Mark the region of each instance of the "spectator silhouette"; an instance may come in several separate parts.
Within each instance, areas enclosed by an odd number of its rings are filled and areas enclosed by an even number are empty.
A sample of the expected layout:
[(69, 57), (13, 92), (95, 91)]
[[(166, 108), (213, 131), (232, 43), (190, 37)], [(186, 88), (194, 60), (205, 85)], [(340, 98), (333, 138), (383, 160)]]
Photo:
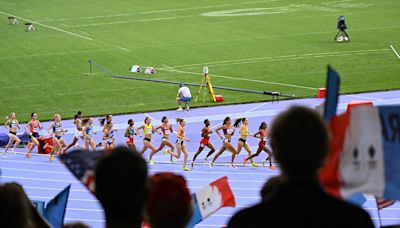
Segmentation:
[(21, 228), (34, 227), (49, 228), (51, 227), (39, 213), (36, 209), (31, 203), (23, 189), (20, 184), (14, 183), (7, 183), (0, 186), (0, 227), (9, 228)]
[(327, 194), (320, 186), (318, 180), (318, 172), (325, 160), (328, 150), (328, 133), (324, 123), (319, 115), (314, 111), (308, 108), (302, 107), (293, 107), (282, 113), (275, 119), (271, 131), (270, 138), (270, 142), (278, 163), (280, 164), (281, 173), (279, 182), (271, 195), (262, 202), (252, 207), (243, 210), (234, 215), (230, 221), (228, 227), (232, 228), (241, 227), (278, 227), (282, 228), (289, 227), (333, 228), (344, 227), (356, 227), (365, 228), (374, 227), (368, 214), (363, 210), (356, 206), (345, 202)]
[(165, 173), (159, 173), (150, 177), (149, 186), (149, 196), (145, 208), (144, 215), (151, 228), (185, 228), (191, 217), (192, 213), (191, 195), (187, 187), (185, 179), (182, 176), (167, 172)]
[(105, 214), (107, 228), (112, 228), (116, 227), (121, 228), (137, 228), (141, 227), (142, 219), (142, 213), (148, 190), (147, 184), (148, 178), (148, 172), (146, 164), (142, 157), (136, 153), (125, 147), (118, 147), (108, 155), (102, 158), (97, 164), (95, 170), (95, 189), (96, 195), (103, 207)]

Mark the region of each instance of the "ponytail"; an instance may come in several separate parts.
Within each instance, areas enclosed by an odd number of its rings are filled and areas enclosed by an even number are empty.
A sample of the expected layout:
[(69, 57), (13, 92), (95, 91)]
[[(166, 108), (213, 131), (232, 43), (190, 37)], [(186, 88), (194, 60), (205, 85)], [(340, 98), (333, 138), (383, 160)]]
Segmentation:
[(107, 124), (111, 123), (108, 121), (110, 117), (110, 115), (106, 115), (106, 117), (101, 119), (99, 119), (100, 125), (103, 126), (105, 125), (107, 119)]
[(240, 127), (238, 126), (246, 120), (246, 118), (239, 118), (238, 120), (237, 118), (233, 126), (236, 127)]
[(181, 123), (185, 120), (181, 118), (176, 118), (176, 122), (180, 124)]
[(223, 126), (224, 125), (231, 119), (230, 117), (226, 117), (223, 122)]
[(267, 125), (266, 122), (262, 122), (259, 127), (259, 130), (262, 130), (264, 127), (265, 126)]

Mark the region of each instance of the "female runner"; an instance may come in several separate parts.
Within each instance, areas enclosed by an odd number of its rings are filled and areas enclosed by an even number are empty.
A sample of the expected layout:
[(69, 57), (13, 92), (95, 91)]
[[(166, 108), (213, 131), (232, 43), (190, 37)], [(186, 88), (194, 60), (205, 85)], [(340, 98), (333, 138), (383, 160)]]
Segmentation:
[[(173, 153), (174, 153), (174, 147), (172, 143), (170, 142), (169, 137), (170, 134), (173, 133), (173, 129), (171, 124), (169, 124), (169, 121), (167, 117), (165, 116), (164, 116), (161, 121), (163, 123), (156, 128), (155, 129), (157, 132), (160, 128), (161, 129), (162, 135), (162, 141), (159, 147), (155, 152), (150, 154), (150, 160), (152, 160), (152, 156), (163, 149), (166, 145), (167, 146), (171, 149), (169, 150), (167, 149), (165, 150), (164, 155), (168, 154), (170, 150)], [(172, 155), (171, 156), (170, 161), (173, 162)]]
[(202, 139), (201, 139), (199, 148), (198, 149), (198, 150), (194, 156), (192, 161), (191, 164), (192, 170), (194, 166), (194, 163), (198, 155), (202, 152), (206, 145), (210, 150), (207, 155), (204, 159), (207, 164), (207, 158), (212, 155), (215, 151), (215, 149), (214, 147), (209, 140), (210, 140), (210, 135), (212, 134), (212, 130), (210, 128), (210, 121), (207, 119), (204, 120), (204, 125), (205, 125), (201, 132)]
[(177, 138), (176, 143), (177, 153), (169, 152), (171, 155), (178, 159), (180, 158), (181, 152), (183, 152), (184, 156), (184, 161), (183, 170), (185, 171), (189, 171), (191, 170), (187, 168), (188, 152), (187, 147), (185, 143), (185, 141), (190, 142), (190, 139), (185, 136), (185, 130), (184, 128), (186, 123), (184, 119), (178, 118), (176, 120), (178, 124)]
[[(150, 155), (155, 153), (156, 149), (152, 143), (151, 144), (151, 139), (154, 132), (155, 132), (155, 128), (152, 126), (150, 117), (146, 117), (144, 120), (144, 124), (138, 128), (138, 130), (143, 129), (144, 134), (145, 138), (144, 137), (143, 144), (144, 144), (142, 149), (140, 152), (141, 155), (148, 149), (152, 150), (151, 151)], [(150, 158), (149, 160), (149, 164), (152, 165), (153, 163), (153, 162)]]
[(37, 115), (36, 113), (32, 113), (31, 115), (31, 119), (27, 124), (25, 127), (26, 132), (27, 132), (29, 137), (31, 141), (30, 145), (28, 147), (28, 152), (26, 153), (26, 157), (29, 158), (30, 158), (30, 154), (34, 147), (38, 146), (39, 144), (38, 139), (39, 135), (38, 131), (44, 127), (39, 123), (41, 122), (37, 119)]
[(113, 127), (112, 119), (112, 115), (108, 115), (104, 118), (99, 120), (100, 121), (100, 125), (103, 126), (103, 133), (104, 133), (102, 138), (103, 140), (103, 147), (105, 151), (111, 151), (115, 148), (115, 144), (114, 133), (116, 131)]
[(93, 121), (94, 121), (92, 117), (89, 117), (89, 118), (82, 120), (82, 124), (83, 128), (82, 134), (84, 139), (85, 145), (85, 149), (88, 150), (90, 146), (94, 152), (96, 149), (96, 145), (92, 137), (92, 134), (96, 134), (97, 133), (93, 131)]
[(20, 129), (20, 126), (15, 114), (16, 113), (9, 113), (9, 114), (5, 123), (4, 126), (10, 132), (8, 133), (9, 139), (8, 144), (7, 144), (3, 153), (3, 157), (5, 160), (7, 151), (12, 144), (15, 143), (13, 148), (12, 150), (13, 154), (15, 154), (15, 150), (18, 146), (21, 141), (17, 136), (17, 128)]
[(131, 119), (128, 120), (128, 125), (125, 131), (126, 143), (131, 150), (135, 152), (137, 152), (137, 149), (134, 143), (134, 137), (135, 135), (139, 135), (141, 138), (141, 135), (137, 128), (134, 127), (134, 121)]
[[(217, 158), (226, 150), (230, 151), (232, 154), (231, 162), (230, 167), (235, 168), (234, 160), (236, 153), (237, 155), (237, 151), (234, 147), (231, 142), (231, 139), (234, 134), (235, 130), (232, 125), (231, 123), (231, 119), (230, 117), (226, 117), (223, 122), (222, 126), (216, 129), (216, 132), (221, 139), (223, 139), (223, 145), (213, 159), (209, 164), (209, 165), (211, 169), (213, 165)], [(224, 134), (223, 138), (219, 132), (222, 128)]]
[[(237, 154), (239, 154), (243, 147), (247, 152), (249, 157), (251, 154), (251, 150), (248, 143), (247, 142), (247, 137), (253, 135), (249, 133), (248, 126), (248, 119), (246, 118), (241, 118), (236, 120), (233, 126), (237, 129), (242, 122), (242, 124), (240, 128), (240, 137), (238, 140)], [(259, 166), (251, 159), (251, 165), (255, 167)]]
[(269, 160), (270, 168), (270, 169), (274, 169), (274, 167), (272, 165), (272, 152), (266, 147), (267, 137), (268, 134), (267, 129), (268, 127), (266, 122), (262, 122), (259, 128), (259, 131), (253, 135), (255, 137), (260, 139), (259, 145), (257, 150), (256, 153), (251, 155), (243, 160), (243, 164), (246, 165), (247, 161), (252, 159), (257, 156), (262, 152), (260, 151), (265, 151), (268, 155), (267, 159), (262, 163), (264, 163)]
[(52, 150), (50, 154), (50, 160), (53, 160), (53, 154), (55, 150), (57, 155), (58, 154), (61, 152), (62, 148), (66, 146), (66, 144), (62, 136), (63, 133), (66, 132), (62, 127), (61, 117), (59, 114), (55, 114), (53, 118), (53, 121), (47, 130), (48, 134), (53, 136), (53, 146)]
[(83, 136), (82, 129), (83, 131), (82, 122), (83, 115), (81, 111), (78, 111), (76, 115), (75, 113), (74, 120), (74, 124), (76, 127), (76, 131), (73, 140), (63, 151), (63, 153), (66, 153), (68, 149), (69, 149), (77, 144), (79, 138), (81, 138), (83, 141)]

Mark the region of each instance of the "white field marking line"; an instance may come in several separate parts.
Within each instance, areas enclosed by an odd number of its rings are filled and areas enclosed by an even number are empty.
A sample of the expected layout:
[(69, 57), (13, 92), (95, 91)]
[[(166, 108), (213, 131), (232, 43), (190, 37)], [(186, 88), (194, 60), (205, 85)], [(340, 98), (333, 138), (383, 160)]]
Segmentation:
[(245, 113), (251, 112), (269, 103), (266, 103), (268, 102), (264, 103), (263, 103), (252, 108), (246, 111)]
[(0, 89), (16, 88), (28, 87), (32, 87), (41, 86), (41, 84), (31, 84), (29, 85), (20, 85), (10, 86), (6, 86), (0, 87)]
[(98, 23), (84, 24), (69, 26), (65, 26), (69, 28), (81, 27), (98, 26), (109, 25), (122, 24), (140, 22), (148, 22), (164, 20), (180, 19), (183, 18), (195, 17), (197, 15), (191, 15), (189, 16), (182, 16), (168, 17), (156, 18), (146, 19), (134, 20), (126, 21), (128, 20), (122, 21), (110, 22)]
[[(4, 175), (6, 176), (2, 176), (2, 178), (7, 179), (14, 179), (31, 180), (40, 181), (55, 182), (74, 183), (81, 183), (80, 181), (72, 180), (62, 180), (54, 179), (38, 178), (22, 177), (12, 176)], [(264, 183), (265, 181), (266, 180), (261, 181), (243, 180), (235, 180), (229, 179), (230, 182), (247, 183)], [(213, 181), (213, 179), (194, 178), (188, 178), (185, 180), (190, 181)]]
[(121, 50), (126, 52), (130, 52), (130, 50), (126, 48), (116, 45), (115, 46), (115, 47)]
[(14, 17), (28, 22), (28, 21), (38, 25), (40, 25), (47, 28), (51, 29), (68, 34), (74, 36), (82, 38), (88, 40), (92, 41), (94, 39), (84, 36), (74, 33), (64, 30), (51, 26), (46, 25), (32, 20), (27, 19), (14, 15), (1, 11), (0, 12), (1, 13), (5, 15), (14, 16)]
[(197, 7), (183, 8), (167, 9), (163, 10), (149, 11), (137, 13), (121, 14), (102, 15), (96, 16), (91, 16), (75, 18), (66, 18), (47, 20), (39, 20), (42, 22), (48, 22), (67, 21), (76, 20), (95, 19), (104, 18), (117, 17), (121, 17), (135, 15), (140, 15), (158, 13), (171, 12), (180, 11), (184, 11), (202, 9), (215, 8), (229, 6), (240, 5), (259, 4), (257, 3), (275, 2), (279, 0), (263, 0), (265, 1), (244, 2), (237, 4), (222, 4), (220, 5), (202, 6)]
[(114, 48), (108, 48), (106, 49), (97, 49), (81, 51), (63, 52), (58, 52), (46, 53), (38, 54), (22, 55), (16, 56), (0, 57), (0, 60), (10, 59), (19, 58), (25, 58), (41, 56), (58, 55), (66, 55), (75, 54), (86, 53), (104, 51), (111, 51), (116, 49)]
[(398, 53), (392, 45), (390, 45), (390, 47), (396, 55), (398, 59), (400, 59), (400, 55)]
[(390, 49), (370, 49), (368, 50), (349, 51), (345, 52), (331, 52), (313, 53), (297, 54), (293, 55), (275, 56), (260, 57), (252, 58), (241, 59), (231, 60), (227, 60), (211, 62), (200, 63), (190, 64), (183, 65), (171, 66), (171, 68), (183, 68), (195, 66), (204, 66), (217, 65), (220, 63), (225, 63), (242, 62), (258, 60), (270, 59), (283, 58), (290, 58), (297, 57), (310, 56), (331, 55), (341, 54), (346, 53), (360, 53), (369, 52), (386, 51)]
[[(266, 84), (270, 84), (283, 86), (290, 87), (306, 89), (311, 90), (317, 90), (317, 88), (296, 85), (284, 83), (275, 82), (258, 80), (241, 77), (240, 78), (222, 75), (210, 74), (211, 77), (224, 78), (232, 80), (245, 81), (261, 83)], [(176, 69), (172, 70), (173, 69), (157, 68), (160, 70), (164, 70), (166, 71), (180, 73), (185, 74), (200, 75), (199, 73), (187, 71), (177, 70)]]

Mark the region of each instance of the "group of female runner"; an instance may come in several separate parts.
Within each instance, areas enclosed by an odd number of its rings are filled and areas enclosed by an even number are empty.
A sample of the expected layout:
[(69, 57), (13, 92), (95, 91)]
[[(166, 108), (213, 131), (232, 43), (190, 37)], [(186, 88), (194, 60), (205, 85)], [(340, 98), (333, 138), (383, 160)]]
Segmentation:
[[(201, 138), (199, 147), (190, 164), (193, 169), (197, 156), (207, 147), (210, 149), (204, 159), (211, 169), (219, 156), (227, 150), (232, 153), (230, 167), (235, 168), (235, 158), (241, 151), (244, 147), (248, 155), (243, 161), (244, 166), (250, 160), (252, 166), (258, 166), (252, 159), (257, 156), (263, 151), (267, 153), (268, 157), (264, 162), (269, 160), (269, 165), (272, 169), (272, 153), (266, 145), (268, 132), (266, 123), (262, 122), (258, 131), (254, 134), (250, 133), (248, 127), (248, 118), (242, 118), (238, 119), (232, 124), (231, 117), (226, 117), (220, 127), (216, 128), (215, 132), (223, 142), (222, 146), (211, 161), (207, 160), (216, 150), (210, 141), (210, 137), (213, 132), (210, 127), (210, 122), (208, 119), (204, 120), (204, 126), (201, 132)], [(185, 134), (185, 127), (186, 123), (184, 119), (177, 118), (178, 129), (175, 133), (168, 119), (165, 115), (161, 120), (161, 125), (154, 127), (151, 122), (151, 118), (147, 117), (144, 120), (144, 124), (136, 128), (132, 119), (128, 119), (128, 125), (125, 130), (124, 134), (127, 146), (143, 155), (145, 151), (149, 149), (150, 153), (148, 163), (153, 164), (153, 156), (165, 148), (163, 155), (170, 155), (170, 161), (174, 162), (173, 158), (180, 159), (182, 152), (184, 157), (183, 170), (187, 171), (191, 170), (187, 167), (188, 157), (188, 151), (186, 143), (191, 141)], [(112, 151), (115, 147), (115, 141), (114, 134), (117, 130), (113, 128), (112, 115), (108, 115), (99, 120), (102, 131), (102, 143), (96, 144), (91, 135), (98, 133), (93, 130), (94, 119), (92, 117), (84, 118), (82, 112), (78, 111), (74, 118), (74, 123), (76, 130), (74, 137), (71, 143), (68, 146), (62, 136), (67, 131), (63, 129), (60, 114), (55, 114), (47, 130), (48, 134), (52, 136), (53, 141), (52, 145), (46, 144), (44, 148), (51, 147), (50, 160), (53, 160), (54, 153), (65, 153), (71, 148), (77, 145), (79, 138), (84, 141), (84, 149), (89, 149), (96, 150), (96, 146), (101, 146), (106, 151)], [(34, 147), (38, 145), (39, 130), (44, 129), (37, 117), (37, 113), (32, 113), (31, 119), (25, 127), (25, 130), (28, 134), (30, 141), (26, 157), (30, 158), (30, 154)], [(10, 146), (14, 143), (13, 152), (15, 154), (15, 148), (19, 145), (20, 140), (16, 135), (17, 129), (20, 129), (19, 123), (16, 117), (15, 113), (10, 113), (4, 126), (9, 130), (9, 141), (3, 153), (4, 158)], [(250, 135), (260, 139), (256, 153), (252, 154), (247, 139)], [(154, 133), (162, 134), (161, 143), (157, 149), (152, 142), (152, 137)], [(142, 137), (141, 130), (143, 133), (143, 146), (141, 150), (137, 150), (135, 144), (135, 136)], [(237, 149), (232, 143), (232, 137), (238, 128), (240, 128)], [(176, 140), (174, 144), (170, 141), (170, 134), (176, 133)], [(222, 129), (223, 135), (220, 132)]]

